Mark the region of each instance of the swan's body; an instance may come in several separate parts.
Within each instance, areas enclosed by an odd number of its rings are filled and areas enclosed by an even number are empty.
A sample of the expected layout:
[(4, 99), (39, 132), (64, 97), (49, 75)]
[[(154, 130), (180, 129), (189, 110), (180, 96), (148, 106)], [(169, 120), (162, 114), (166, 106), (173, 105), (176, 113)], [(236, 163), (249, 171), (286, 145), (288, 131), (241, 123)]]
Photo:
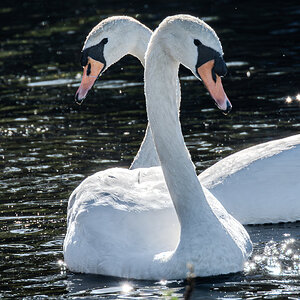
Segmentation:
[[(110, 169), (96, 173), (84, 180), (74, 191), (69, 199), (68, 218), (68, 229), (64, 244), (64, 258), (69, 269), (76, 272), (100, 274), (142, 279), (184, 278), (187, 272), (186, 263), (191, 261), (183, 259), (178, 266), (178, 272), (163, 273), (159, 266), (159, 259), (155, 264), (155, 258), (172, 253), (169, 250), (175, 249), (180, 239), (180, 227), (174, 206), (170, 206), (171, 201), (160, 167), (129, 170), (118, 168)], [(243, 263), (244, 257), (233, 248), (234, 252), (230, 252), (221, 245), (214, 249), (214, 255), (219, 256), (220, 262), (209, 260), (212, 250), (208, 246), (205, 252), (202, 248), (196, 248), (197, 256), (207, 264), (199, 275), (203, 276), (219, 274), (220, 270), (214, 270), (214, 266), (222, 263), (223, 269), (222, 274), (241, 270)], [(214, 211), (219, 210), (220, 214), (227, 214), (223, 208), (208, 190), (204, 189), (205, 195), (211, 206), (215, 206)], [(203, 245), (210, 245), (215, 243), (215, 237), (204, 230)], [(223, 256), (223, 250), (235, 258), (239, 257), (238, 267), (230, 264), (232, 258)], [(189, 239), (194, 240), (200, 232), (195, 231)], [(237, 222), (232, 218), (232, 224), (233, 228), (237, 226)], [(228, 271), (223, 267), (228, 261)], [(245, 233), (245, 239), (249, 237)], [(185, 247), (190, 247), (187, 243)]]
[[(221, 44), (213, 30), (200, 20), (189, 16), (182, 15), (169, 18), (163, 21), (152, 37), (148, 48), (145, 71), (147, 111), (156, 148), (162, 168), (155, 168), (128, 170), (116, 168), (97, 173), (85, 180), (70, 196), (68, 211), (68, 229), (64, 244), (64, 253), (67, 266), (74, 271), (143, 279), (182, 278), (186, 276), (186, 263), (192, 263), (196, 276), (204, 276), (224, 274), (243, 270), (243, 264), (252, 251), (252, 246), (248, 235), (244, 228), (229, 214), (209, 191), (203, 189), (196, 175), (193, 163), (185, 146), (180, 126), (176, 96), (179, 62), (183, 64), (202, 77), (212, 70), (211, 60), (194, 70), (197, 60), (197, 48), (193, 42), (194, 38), (215, 51), (220, 59), (222, 54)], [(214, 85), (218, 93), (211, 92), (220, 107), (226, 112), (230, 104), (221, 86), (219, 76)], [(169, 192), (174, 206), (168, 204)], [(210, 85), (209, 81), (204, 80), (205, 84)]]
[(209, 189), (232, 215), (243, 224), (254, 224), (267, 223), (290, 222), (300, 220), (300, 134), (293, 136), (264, 143), (242, 150), (223, 159), (206, 170), (198, 176), (203, 185)]
[[(300, 220), (300, 183), (298, 179), (300, 170), (299, 166), (300, 162), (294, 155), (300, 151), (300, 134), (288, 138), (277, 140), (251, 147), (229, 156), (204, 171), (199, 177), (203, 185), (211, 191), (228, 211), (242, 224), (256, 224), (286, 222)], [(130, 54), (138, 58), (144, 67), (144, 57), (152, 31), (141, 23), (130, 17), (121, 16), (108, 18), (101, 22), (90, 34), (106, 36), (115, 30), (114, 39), (119, 40), (120, 36), (130, 33), (126, 38), (128, 46), (113, 49), (113, 58), (106, 67), (107, 68), (126, 54)], [(131, 165), (130, 169), (151, 167), (160, 165), (151, 132), (148, 125), (145, 136), (140, 148)], [(180, 100), (180, 86), (178, 82), (177, 93), (178, 105)], [(166, 197), (169, 202), (168, 206), (173, 206), (170, 197)]]

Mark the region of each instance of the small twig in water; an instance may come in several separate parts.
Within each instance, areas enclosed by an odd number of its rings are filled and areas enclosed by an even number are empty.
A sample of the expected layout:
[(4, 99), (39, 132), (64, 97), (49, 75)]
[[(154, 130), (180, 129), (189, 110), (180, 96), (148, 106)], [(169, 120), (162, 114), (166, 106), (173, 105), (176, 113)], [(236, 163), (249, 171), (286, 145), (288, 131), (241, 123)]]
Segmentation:
[(187, 275), (187, 284), (185, 289), (184, 296), (183, 294), (185, 300), (189, 300), (191, 297), (192, 293), (194, 289), (195, 283), (195, 277), (193, 265), (188, 263), (187, 266), (187, 267), (189, 271)]

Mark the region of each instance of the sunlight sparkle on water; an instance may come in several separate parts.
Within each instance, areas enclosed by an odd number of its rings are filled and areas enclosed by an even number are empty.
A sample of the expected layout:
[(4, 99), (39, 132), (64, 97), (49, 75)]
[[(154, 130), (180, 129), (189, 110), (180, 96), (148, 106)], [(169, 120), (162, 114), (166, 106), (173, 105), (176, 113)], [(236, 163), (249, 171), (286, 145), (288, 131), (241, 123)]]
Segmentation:
[(58, 260), (57, 263), (59, 265), (60, 269), (60, 273), (61, 275), (65, 275), (66, 273), (66, 265), (64, 261), (62, 260)]
[(300, 273), (299, 254), (298, 252), (299, 246), (297, 242), (294, 238), (290, 238), (281, 242), (277, 242), (272, 240), (266, 243), (265, 247), (263, 248), (261, 252), (253, 256), (251, 260), (246, 263), (243, 270), (247, 273), (251, 273), (255, 272), (266, 271), (269, 275), (276, 276), (298, 276)]
[(272, 259), (270, 263), (269, 264), (269, 265), (266, 266), (266, 269), (269, 271), (270, 275), (280, 275), (281, 273), (281, 268), (280, 264), (276, 262), (275, 264)]
[(285, 101), (287, 103), (291, 103), (292, 102), (292, 98), (289, 96), (288, 96)]
[(122, 292), (124, 293), (128, 293), (133, 290), (133, 287), (128, 283), (124, 283), (122, 286)]
[(256, 265), (255, 263), (250, 261), (251, 262), (246, 262), (244, 266), (244, 272), (248, 273), (255, 270), (256, 269)]
[(58, 260), (57, 263), (60, 267), (66, 267), (66, 265), (64, 261), (62, 260)]
[(296, 99), (298, 101), (300, 101), (300, 94), (297, 94)]

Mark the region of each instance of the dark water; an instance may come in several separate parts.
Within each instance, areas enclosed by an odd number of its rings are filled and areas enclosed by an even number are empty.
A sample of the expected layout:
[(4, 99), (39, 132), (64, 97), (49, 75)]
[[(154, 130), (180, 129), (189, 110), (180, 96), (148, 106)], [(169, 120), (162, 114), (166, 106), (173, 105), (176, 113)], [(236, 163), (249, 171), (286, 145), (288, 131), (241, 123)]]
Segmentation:
[[(84, 177), (112, 166), (129, 166), (142, 140), (146, 124), (145, 103), (143, 93), (143, 70), (136, 59), (127, 56), (105, 73), (81, 107), (74, 104), (74, 94), (79, 83), (81, 71), (79, 60), (82, 44), (89, 30), (106, 16), (125, 14), (133, 16), (154, 29), (165, 16), (177, 13), (189, 13), (205, 19), (216, 31), (221, 39), (231, 75), (223, 82), (234, 109), (230, 116), (224, 117), (213, 105), (201, 83), (192, 79), (190, 72), (182, 68), (182, 107), (181, 119), (186, 142), (199, 172), (223, 157), (254, 144), (299, 133), (300, 125), (300, 57), (300, 6), (297, 1), (188, 1), (145, 1), (85, 1), (2, 1), (0, 11), (1, 33), (0, 66), (0, 254), (0, 298), (69, 297), (74, 298), (169, 299), (173, 296), (182, 297), (187, 283), (181, 281), (167, 282), (144, 282), (97, 276), (72, 274), (65, 269), (63, 262), (62, 245), (66, 229), (66, 212), (68, 196)], [(247, 227), (254, 243), (254, 253), (243, 273), (214, 278), (196, 279), (192, 299), (222, 298), (279, 299), (300, 299), (300, 223), (285, 224)]]

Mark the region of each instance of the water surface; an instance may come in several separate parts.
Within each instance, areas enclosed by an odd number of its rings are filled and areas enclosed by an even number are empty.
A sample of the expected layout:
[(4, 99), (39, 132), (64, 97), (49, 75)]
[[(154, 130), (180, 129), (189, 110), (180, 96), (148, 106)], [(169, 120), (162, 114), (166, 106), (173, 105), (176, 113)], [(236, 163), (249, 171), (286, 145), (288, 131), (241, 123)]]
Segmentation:
[[(181, 121), (186, 142), (198, 172), (230, 154), (255, 144), (300, 133), (300, 103), (299, 22), (300, 8), (296, 1), (279, 2), (215, 1), (173, 1), (169, 4), (158, 1), (144, 2), (88, 1), (1, 2), (0, 101), (0, 271), (0, 297), (30, 298), (34, 297), (73, 298), (167, 299), (173, 296), (182, 297), (187, 282), (179, 281), (167, 282), (137, 281), (91, 275), (74, 274), (66, 270), (63, 263), (62, 245), (66, 229), (66, 211), (68, 198), (71, 192), (86, 176), (113, 166), (129, 166), (142, 140), (146, 126), (145, 103), (143, 93), (143, 69), (135, 58), (125, 57), (104, 74), (82, 106), (74, 104), (74, 94), (80, 82), (81, 68), (79, 63), (80, 51), (85, 37), (92, 27), (105, 17), (123, 14), (131, 15), (154, 29), (165, 16), (177, 13), (190, 13), (202, 18), (215, 29), (222, 42), (230, 74), (224, 81), (224, 87), (234, 107), (232, 114), (225, 117), (215, 108), (204, 87), (183, 67), (180, 71), (182, 95)], [(225, 298), (273, 299), (279, 297), (294, 299), (300, 297), (300, 223), (247, 226), (254, 244), (254, 253), (243, 273), (213, 278), (196, 279), (192, 299)]]

